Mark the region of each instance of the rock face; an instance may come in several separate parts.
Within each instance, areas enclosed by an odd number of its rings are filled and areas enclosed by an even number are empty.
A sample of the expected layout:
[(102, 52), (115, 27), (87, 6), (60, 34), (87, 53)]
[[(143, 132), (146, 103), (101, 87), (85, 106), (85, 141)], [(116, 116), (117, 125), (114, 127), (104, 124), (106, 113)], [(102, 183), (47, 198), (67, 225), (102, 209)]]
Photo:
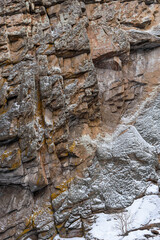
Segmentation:
[(89, 239), (87, 234), (94, 219), (93, 214), (99, 212), (111, 212), (127, 207), (137, 198), (142, 197), (151, 182), (159, 186), (160, 132), (159, 118), (160, 113), (160, 2), (156, 0), (115, 1), (85, 0), (0, 0), (0, 172), (0, 239), (7, 240), (48, 240), (54, 239), (57, 233), (62, 237), (79, 237), (83, 236)]

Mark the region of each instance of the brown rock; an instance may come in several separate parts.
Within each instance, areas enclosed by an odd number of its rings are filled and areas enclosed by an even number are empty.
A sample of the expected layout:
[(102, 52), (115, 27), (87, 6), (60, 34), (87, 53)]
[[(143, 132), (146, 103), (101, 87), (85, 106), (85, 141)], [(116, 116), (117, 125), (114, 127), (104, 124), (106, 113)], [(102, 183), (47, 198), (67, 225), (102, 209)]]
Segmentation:
[[(155, 171), (157, 167), (156, 162), (159, 143), (159, 106), (160, 42), (159, 19), (160, 7), (159, 2), (150, 0), (142, 1), (136, 0), (132, 1), (48, 0), (8, 0), (0, 2), (0, 207), (0, 239), (17, 239), (48, 240), (54, 238), (57, 232), (63, 237), (83, 236), (90, 228), (90, 223), (93, 223), (92, 213), (98, 211), (105, 211), (109, 208), (123, 208), (144, 193), (144, 186), (149, 178), (157, 182)], [(138, 166), (135, 171), (133, 163)], [(118, 144), (114, 148), (109, 145)], [(136, 185), (132, 192), (129, 190)]]

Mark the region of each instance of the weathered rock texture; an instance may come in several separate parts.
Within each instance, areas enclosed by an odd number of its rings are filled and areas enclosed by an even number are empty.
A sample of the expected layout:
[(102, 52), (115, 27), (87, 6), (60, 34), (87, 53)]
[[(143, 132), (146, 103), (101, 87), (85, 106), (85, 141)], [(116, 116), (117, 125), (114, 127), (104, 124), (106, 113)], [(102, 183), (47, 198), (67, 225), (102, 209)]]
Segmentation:
[(94, 220), (93, 213), (100, 211), (111, 211), (129, 206), (135, 198), (143, 196), (150, 181), (159, 184), (160, 134), (160, 5), (158, 0), (116, 1), (84, 0), (0, 0), (0, 239), (7, 240), (17, 239), (52, 240), (58, 232), (61, 237), (86, 236), (91, 224)]

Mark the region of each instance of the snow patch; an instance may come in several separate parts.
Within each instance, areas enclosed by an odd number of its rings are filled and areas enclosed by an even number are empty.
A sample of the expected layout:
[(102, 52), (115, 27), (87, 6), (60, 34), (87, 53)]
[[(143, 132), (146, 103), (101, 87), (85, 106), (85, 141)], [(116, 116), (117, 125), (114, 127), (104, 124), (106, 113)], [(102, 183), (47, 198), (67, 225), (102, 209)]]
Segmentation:
[(53, 239), (56, 240), (70, 240), (68, 239), (75, 240), (85, 240), (85, 238), (84, 237), (80, 237), (66, 238), (62, 238), (58, 235)]
[(157, 194), (159, 193), (159, 187), (156, 185), (151, 183), (147, 189), (146, 191), (146, 195)]
[[(130, 217), (127, 218), (127, 230), (131, 231), (128, 235), (129, 236), (121, 236), (122, 233), (119, 227), (120, 219), (119, 217), (121, 213), (112, 214), (108, 214), (102, 213), (96, 214), (97, 218), (95, 223), (92, 226), (92, 228), (89, 233), (93, 238), (96, 238), (100, 240), (137, 240), (142, 239), (140, 240), (144, 240), (148, 239), (144, 235), (149, 235), (155, 237), (152, 239), (156, 240), (160, 239), (160, 235), (156, 236), (149, 230), (138, 230), (138, 228), (143, 227), (146, 225), (149, 225), (153, 223), (160, 223), (160, 196), (156, 195), (148, 195), (134, 201), (132, 205), (125, 209), (124, 215), (125, 214), (126, 214)], [(156, 185), (152, 184), (151, 184), (147, 190), (149, 192), (156, 192), (157, 190)]]

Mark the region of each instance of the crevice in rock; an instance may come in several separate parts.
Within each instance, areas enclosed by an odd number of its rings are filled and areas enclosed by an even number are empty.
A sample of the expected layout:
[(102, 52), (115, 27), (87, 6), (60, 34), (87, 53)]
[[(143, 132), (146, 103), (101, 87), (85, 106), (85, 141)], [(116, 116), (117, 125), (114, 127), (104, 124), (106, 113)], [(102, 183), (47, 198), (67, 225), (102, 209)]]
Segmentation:
[(17, 136), (9, 139), (1, 140), (0, 141), (0, 147), (5, 145), (9, 145), (19, 141), (19, 137)]

